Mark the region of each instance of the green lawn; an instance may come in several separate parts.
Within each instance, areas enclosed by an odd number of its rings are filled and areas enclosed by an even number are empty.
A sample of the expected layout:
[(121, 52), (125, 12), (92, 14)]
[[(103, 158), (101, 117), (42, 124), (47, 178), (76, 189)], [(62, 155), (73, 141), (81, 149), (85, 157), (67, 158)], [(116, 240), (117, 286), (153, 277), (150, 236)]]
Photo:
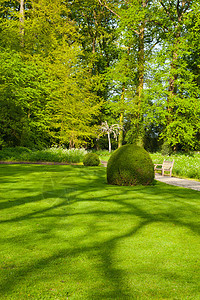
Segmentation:
[(1, 210), (0, 219), (0, 299), (93, 299), (200, 299), (200, 240), (199, 236), (200, 216), (200, 192), (171, 186), (160, 183), (147, 187), (127, 187), (109, 186), (106, 182), (106, 168), (77, 166), (0, 165), (0, 206)]

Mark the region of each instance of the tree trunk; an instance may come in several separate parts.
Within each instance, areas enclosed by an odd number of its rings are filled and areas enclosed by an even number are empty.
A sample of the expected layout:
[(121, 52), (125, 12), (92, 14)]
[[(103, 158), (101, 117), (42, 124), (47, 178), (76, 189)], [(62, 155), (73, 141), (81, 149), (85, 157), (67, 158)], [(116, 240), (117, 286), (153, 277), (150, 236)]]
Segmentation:
[(122, 145), (123, 141), (123, 130), (124, 114), (124, 104), (125, 88), (125, 83), (123, 83), (121, 98), (120, 105), (121, 103), (121, 108), (119, 122), (120, 127), (118, 141), (118, 147), (119, 149)]
[(143, 123), (143, 117), (141, 109), (142, 99), (143, 90), (144, 86), (144, 65), (145, 61), (144, 54), (144, 36), (145, 22), (142, 22), (140, 29), (140, 33), (138, 37), (139, 41), (138, 40), (139, 45), (138, 52), (138, 83), (136, 93), (136, 97), (137, 101), (136, 106), (136, 115), (135, 113), (136, 121), (136, 132), (137, 138), (136, 136), (137, 141), (137, 145), (138, 144), (141, 146), (143, 139), (143, 127), (142, 129)]
[(110, 133), (109, 132), (107, 133), (108, 137), (109, 149), (109, 153), (111, 153), (111, 142)]
[[(168, 111), (166, 123), (167, 123), (167, 127), (173, 120), (173, 118), (174, 110), (176, 105), (175, 101), (177, 93), (177, 86), (178, 72), (176, 71), (178, 62), (178, 54), (180, 39), (181, 34), (180, 31), (177, 31), (174, 38), (174, 44), (170, 67), (171, 67), (170, 72), (169, 85), (169, 89), (168, 87), (169, 94), (167, 100), (167, 111)], [(179, 17), (178, 22), (182, 21), (181, 20), (181, 17)], [(174, 151), (176, 151), (176, 144), (174, 147)], [(176, 25), (176, 29), (178, 26), (179, 25)]]
[(144, 61), (145, 63), (144, 54), (144, 28), (145, 28), (144, 24), (142, 24), (140, 29), (139, 40), (138, 58), (138, 85), (137, 90), (138, 104), (138, 108), (140, 108), (142, 95), (144, 82)]
[[(125, 92), (126, 84), (127, 83), (123, 82), (122, 87), (122, 92), (120, 102), (120, 116), (119, 123), (120, 127), (118, 141), (118, 148), (120, 148), (122, 146), (123, 142), (123, 133), (124, 117), (124, 106)], [(128, 47), (127, 56), (127, 58), (129, 58), (130, 52), (130, 47)], [(126, 65), (125, 74), (126, 76), (127, 74), (127, 67)]]
[(120, 127), (118, 141), (118, 148), (120, 148), (122, 146), (123, 142), (123, 128), (122, 130), (123, 126), (124, 114), (124, 112), (121, 112), (120, 115), (119, 123)]
[(24, 0), (20, 0), (20, 13), (19, 17), (20, 25), (20, 30), (21, 42), (20, 42), (22, 49), (24, 46), (24, 22), (25, 18), (24, 5), (24, 3), (25, 5)]

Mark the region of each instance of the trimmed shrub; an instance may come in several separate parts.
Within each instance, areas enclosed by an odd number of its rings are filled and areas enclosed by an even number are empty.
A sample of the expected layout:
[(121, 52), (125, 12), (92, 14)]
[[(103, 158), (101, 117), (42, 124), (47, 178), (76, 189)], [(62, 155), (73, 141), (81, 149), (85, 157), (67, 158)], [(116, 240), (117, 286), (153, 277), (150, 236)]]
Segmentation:
[(83, 160), (83, 164), (86, 166), (98, 166), (100, 164), (100, 160), (97, 154), (95, 153), (89, 153), (85, 155)]
[(164, 142), (161, 149), (161, 153), (163, 156), (167, 155), (171, 155), (172, 153), (172, 151), (171, 147), (168, 143)]
[(152, 161), (147, 151), (140, 147), (136, 145), (130, 144), (132, 145), (125, 145), (116, 150), (111, 156), (108, 162), (107, 167), (107, 183), (115, 185), (147, 185), (152, 184), (154, 180), (154, 166)]

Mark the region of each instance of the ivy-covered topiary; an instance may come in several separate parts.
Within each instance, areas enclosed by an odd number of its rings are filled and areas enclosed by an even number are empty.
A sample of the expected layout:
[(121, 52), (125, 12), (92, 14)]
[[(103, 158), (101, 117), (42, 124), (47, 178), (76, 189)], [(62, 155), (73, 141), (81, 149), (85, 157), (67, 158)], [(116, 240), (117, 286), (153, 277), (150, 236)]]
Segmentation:
[(83, 164), (86, 166), (98, 166), (100, 164), (100, 160), (97, 154), (93, 153), (89, 153), (85, 155), (83, 160)]
[(125, 145), (116, 150), (111, 156), (108, 162), (107, 167), (107, 183), (115, 185), (147, 185), (152, 184), (154, 180), (154, 166), (152, 161), (147, 151), (136, 145), (132, 144), (130, 145)]

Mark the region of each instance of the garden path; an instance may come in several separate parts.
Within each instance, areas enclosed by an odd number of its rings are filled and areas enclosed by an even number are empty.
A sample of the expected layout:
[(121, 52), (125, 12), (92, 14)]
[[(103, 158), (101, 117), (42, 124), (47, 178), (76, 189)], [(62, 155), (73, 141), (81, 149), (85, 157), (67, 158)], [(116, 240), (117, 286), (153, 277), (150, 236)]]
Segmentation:
[(159, 181), (163, 182), (167, 184), (183, 187), (188, 188), (195, 190), (200, 191), (200, 181), (193, 180), (189, 179), (185, 179), (174, 177), (167, 176), (163, 176), (159, 174), (155, 174), (155, 179)]

